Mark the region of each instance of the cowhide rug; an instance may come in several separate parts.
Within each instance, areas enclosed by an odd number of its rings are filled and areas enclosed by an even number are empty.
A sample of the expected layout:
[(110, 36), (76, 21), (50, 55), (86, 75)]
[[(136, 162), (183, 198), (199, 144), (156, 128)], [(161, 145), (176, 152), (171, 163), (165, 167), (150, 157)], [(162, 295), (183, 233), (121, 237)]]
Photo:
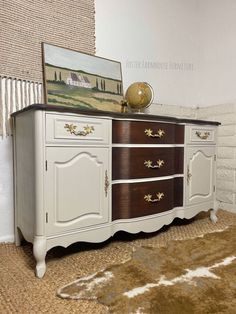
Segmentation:
[(137, 247), (130, 259), (119, 265), (114, 265), (90, 275), (79, 279), (59, 289), (57, 293), (61, 298), (95, 300), (107, 306), (109, 313), (154, 313), (183, 314), (202, 313), (219, 313), (236, 314), (236, 226), (232, 226), (222, 231), (210, 233), (198, 238), (183, 240), (171, 241), (163, 248), (147, 247)]

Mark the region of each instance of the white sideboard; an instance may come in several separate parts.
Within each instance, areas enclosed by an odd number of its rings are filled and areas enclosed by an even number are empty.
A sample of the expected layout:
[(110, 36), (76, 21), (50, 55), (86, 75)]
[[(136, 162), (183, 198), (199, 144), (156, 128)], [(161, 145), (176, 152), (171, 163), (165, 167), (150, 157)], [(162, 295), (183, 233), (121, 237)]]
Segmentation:
[(20, 245), (22, 239), (33, 243), (33, 251), (36, 262), (36, 276), (42, 278), (46, 270), (45, 257), (48, 250), (56, 246), (66, 246), (79, 241), (94, 242), (102, 242), (118, 231), (123, 230), (131, 233), (146, 232), (153, 232), (172, 222), (175, 217), (190, 218), (202, 211), (211, 210), (211, 219), (216, 222), (215, 179), (217, 128), (218, 123), (214, 122), (137, 114), (122, 114), (97, 111), (83, 111), (69, 108), (44, 105), (33, 105), (13, 114), (14, 138), (15, 213), (15, 245)]

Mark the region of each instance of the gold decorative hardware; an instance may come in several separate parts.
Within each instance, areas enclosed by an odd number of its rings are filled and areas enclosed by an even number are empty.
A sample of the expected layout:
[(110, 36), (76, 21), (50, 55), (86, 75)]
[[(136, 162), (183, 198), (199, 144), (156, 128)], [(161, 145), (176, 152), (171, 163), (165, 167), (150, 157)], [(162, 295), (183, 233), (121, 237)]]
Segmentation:
[(126, 100), (122, 100), (121, 103), (121, 113), (127, 113), (128, 111), (128, 102)]
[(210, 132), (204, 132), (202, 133), (198, 131), (196, 131), (196, 134), (199, 138), (204, 140), (208, 139), (209, 135), (210, 137)]
[(156, 169), (157, 167), (158, 169), (161, 168), (164, 164), (164, 160), (159, 160), (161, 159), (157, 160), (155, 165), (152, 165), (153, 162), (150, 160), (144, 161), (144, 165), (148, 168)]
[(105, 172), (105, 179), (104, 188), (106, 198), (108, 194), (108, 189), (110, 184), (109, 181), (108, 174), (107, 173), (107, 169)]
[(187, 181), (188, 185), (192, 176), (192, 174), (190, 172), (189, 165), (187, 168)]
[(165, 135), (165, 131), (161, 129), (158, 129), (157, 133), (155, 134), (153, 134), (153, 130), (149, 129), (145, 129), (144, 133), (149, 137), (153, 137), (153, 138), (157, 137), (160, 138), (164, 136)]
[(153, 196), (150, 194), (144, 196), (144, 200), (148, 202), (157, 202), (162, 201), (160, 200), (164, 197), (164, 193), (160, 192), (158, 192), (157, 194), (156, 192), (156, 197), (158, 198), (152, 199)]
[(77, 136), (87, 136), (89, 134), (93, 133), (94, 129), (94, 127), (92, 126), (88, 126), (88, 125), (83, 127), (84, 130), (82, 131), (76, 131), (77, 127), (76, 125), (72, 124), (65, 124), (64, 128), (69, 132), (72, 134), (76, 135)]

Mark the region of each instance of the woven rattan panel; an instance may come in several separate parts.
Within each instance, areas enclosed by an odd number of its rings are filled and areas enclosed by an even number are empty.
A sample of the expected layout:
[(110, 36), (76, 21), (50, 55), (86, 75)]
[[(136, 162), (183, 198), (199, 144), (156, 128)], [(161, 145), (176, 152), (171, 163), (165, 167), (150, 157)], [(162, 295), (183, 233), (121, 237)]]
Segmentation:
[(45, 42), (88, 53), (94, 54), (95, 50), (95, 35), (94, 0), (12, 0), (8, 1), (4, 0), (0, 0), (0, 43), (1, 47), (0, 58), (0, 75), (15, 78), (42, 82), (42, 54), (41, 43)]

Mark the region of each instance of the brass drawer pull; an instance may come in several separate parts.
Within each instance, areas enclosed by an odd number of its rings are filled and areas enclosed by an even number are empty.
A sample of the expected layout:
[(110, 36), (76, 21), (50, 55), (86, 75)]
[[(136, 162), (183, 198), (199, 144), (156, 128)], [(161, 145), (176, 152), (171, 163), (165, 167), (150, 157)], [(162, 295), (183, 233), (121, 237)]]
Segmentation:
[(158, 129), (157, 133), (155, 134), (153, 134), (153, 130), (149, 129), (145, 129), (144, 133), (149, 137), (156, 138), (154, 137), (160, 138), (164, 136), (165, 135), (165, 131), (162, 129)]
[(157, 199), (156, 197), (156, 199), (152, 199), (152, 195), (150, 194), (144, 196), (144, 200), (148, 202), (157, 202), (162, 201), (160, 200), (164, 197), (164, 193), (160, 192), (159, 192), (157, 193), (156, 194)]
[(146, 160), (144, 161), (144, 165), (148, 168), (154, 169), (158, 168), (158, 169), (162, 167), (164, 164), (164, 160), (159, 160), (161, 159), (157, 160), (155, 165), (152, 165), (153, 162), (150, 160)]
[(107, 198), (108, 193), (108, 189), (110, 184), (109, 181), (107, 170), (105, 172), (105, 178), (104, 187), (105, 195)]
[(65, 124), (64, 128), (69, 132), (72, 134), (76, 135), (77, 136), (87, 136), (89, 134), (93, 133), (94, 129), (94, 127), (92, 126), (88, 126), (88, 125), (83, 127), (84, 130), (82, 131), (76, 131), (77, 127), (76, 125), (72, 124)]
[(206, 132), (202, 133), (198, 131), (196, 131), (196, 135), (201, 139), (205, 140), (208, 139), (209, 135), (210, 137), (210, 132)]
[(190, 172), (189, 165), (187, 168), (187, 183), (188, 185), (192, 176), (192, 174)]

